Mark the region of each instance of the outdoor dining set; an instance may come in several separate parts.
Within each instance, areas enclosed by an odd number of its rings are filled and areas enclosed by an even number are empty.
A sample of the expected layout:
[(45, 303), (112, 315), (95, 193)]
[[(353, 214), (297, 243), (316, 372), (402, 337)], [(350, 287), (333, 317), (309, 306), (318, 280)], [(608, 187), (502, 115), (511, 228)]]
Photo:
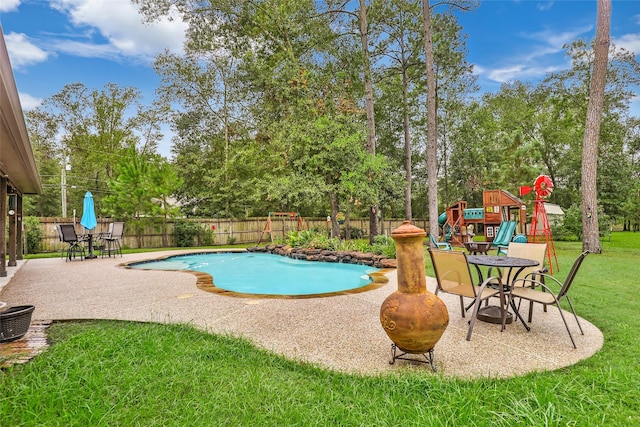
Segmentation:
[(85, 232), (81, 233), (77, 233), (74, 224), (60, 224), (56, 225), (58, 232), (60, 241), (67, 245), (63, 248), (62, 255), (68, 261), (78, 258), (81, 260), (88, 259), (96, 259), (98, 255), (111, 257), (120, 254), (122, 257), (122, 247), (120, 242), (123, 236), (124, 226), (124, 222), (113, 222), (109, 224), (108, 232), (96, 233), (91, 233)]
[(95, 213), (94, 201), (92, 193), (89, 190), (85, 195), (83, 202), (83, 214), (80, 222), (83, 232), (77, 234), (75, 223), (67, 224), (60, 224), (56, 225), (60, 241), (66, 244), (62, 252), (63, 257), (69, 261), (79, 256), (80, 260), (97, 258), (96, 252), (100, 254), (102, 257), (120, 254), (122, 256), (121, 240), (124, 232), (124, 222), (110, 222), (107, 232), (100, 232), (96, 233), (97, 221)]
[[(474, 242), (466, 246), (466, 252), (442, 247), (429, 249), (437, 281), (436, 293), (444, 292), (460, 296), (461, 317), (471, 312), (466, 340), (470, 341), (476, 320), (499, 324), (504, 332), (507, 324), (520, 322), (528, 332), (533, 321), (533, 304), (543, 304), (545, 313), (550, 305), (556, 306), (571, 340), (573, 347), (577, 349), (575, 341), (560, 303), (564, 300), (573, 315), (580, 331), (584, 335), (583, 330), (568, 294), (571, 285), (581, 264), (589, 252), (584, 252), (577, 257), (564, 282), (550, 274), (544, 266), (548, 246), (544, 243), (523, 243), (511, 242), (506, 249), (506, 255), (488, 255), (491, 245), (484, 242)], [(528, 320), (522, 317), (522, 301), (528, 302)]]

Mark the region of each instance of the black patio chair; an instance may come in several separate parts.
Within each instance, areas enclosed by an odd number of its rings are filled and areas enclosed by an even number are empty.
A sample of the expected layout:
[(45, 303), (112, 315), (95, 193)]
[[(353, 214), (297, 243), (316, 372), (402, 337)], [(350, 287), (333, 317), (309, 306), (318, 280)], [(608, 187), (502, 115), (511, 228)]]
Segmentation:
[(62, 241), (69, 245), (63, 250), (66, 255), (66, 260), (68, 261), (72, 259), (75, 259), (76, 255), (79, 255), (81, 260), (84, 260), (85, 252), (84, 247), (80, 244), (80, 240), (76, 232), (73, 224), (60, 224), (58, 226)]
[(101, 242), (100, 244), (100, 251), (103, 258), (106, 253), (110, 258), (113, 252), (114, 257), (119, 253), (122, 258), (122, 251), (120, 241), (123, 237), (124, 227), (124, 222), (114, 222), (109, 224), (109, 231), (104, 235), (100, 237)]
[[(58, 233), (59, 239), (60, 242), (65, 243), (63, 235), (59, 225), (57, 224), (55, 224), (55, 228)], [(64, 258), (65, 258), (66, 254), (66, 246), (62, 249), (61, 253), (61, 257)]]

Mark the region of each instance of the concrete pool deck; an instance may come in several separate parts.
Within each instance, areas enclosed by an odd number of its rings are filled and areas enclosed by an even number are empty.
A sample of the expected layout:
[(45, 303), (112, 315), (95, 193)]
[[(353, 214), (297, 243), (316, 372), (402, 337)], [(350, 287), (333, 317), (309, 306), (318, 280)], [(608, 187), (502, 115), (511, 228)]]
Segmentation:
[[(230, 297), (204, 291), (196, 287), (196, 277), (190, 273), (125, 269), (120, 264), (179, 254), (195, 252), (191, 250), (126, 254), (122, 257), (67, 262), (60, 258), (36, 259), (19, 262), (18, 267), (9, 267), (11, 277), (0, 280), (0, 300), (11, 305), (35, 305), (33, 320), (105, 319), (189, 324), (211, 333), (230, 334), (247, 338), (257, 346), (296, 360), (308, 362), (327, 368), (350, 373), (373, 374), (398, 371), (409, 367), (431, 373), (429, 365), (403, 361), (390, 365), (391, 342), (380, 325), (379, 312), (383, 300), (398, 288), (395, 271), (388, 273), (389, 283), (377, 289), (361, 293), (320, 298), (291, 299)], [(461, 317), (458, 296), (439, 294), (449, 309), (450, 323), (441, 340), (436, 344), (434, 361), (439, 375), (461, 377), (509, 377), (535, 371), (554, 370), (574, 364), (594, 354), (603, 346), (603, 335), (595, 326), (583, 319), (581, 323), (585, 334), (581, 335), (572, 316), (567, 318), (578, 348), (574, 349), (556, 308), (551, 306), (545, 314), (536, 303), (530, 333), (519, 323), (514, 322), (500, 333), (500, 325), (476, 322), (471, 341), (466, 341), (467, 319)], [(427, 278), (429, 291), (435, 291), (435, 279)], [(580, 300), (573, 302), (579, 314)]]

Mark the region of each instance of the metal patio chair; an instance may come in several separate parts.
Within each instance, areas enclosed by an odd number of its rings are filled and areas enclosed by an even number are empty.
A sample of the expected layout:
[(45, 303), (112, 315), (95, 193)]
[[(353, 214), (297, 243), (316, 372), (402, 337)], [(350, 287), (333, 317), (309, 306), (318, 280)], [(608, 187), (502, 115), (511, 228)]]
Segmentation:
[(84, 260), (85, 253), (85, 249), (80, 243), (80, 239), (76, 233), (75, 228), (73, 224), (59, 224), (58, 229), (59, 233), (63, 242), (69, 245), (63, 250), (63, 254), (67, 253), (66, 254), (66, 260), (68, 261), (72, 259), (75, 259), (76, 255), (79, 255), (81, 260)]
[(107, 233), (103, 236), (100, 236), (101, 243), (99, 245), (99, 249), (103, 258), (106, 253), (110, 258), (113, 252), (114, 257), (119, 253), (122, 258), (122, 250), (121, 246), (120, 241), (123, 237), (124, 227), (124, 222), (114, 222), (109, 224), (109, 228)]
[[(517, 298), (539, 303), (545, 305), (555, 305), (557, 308), (572, 342), (574, 348), (577, 348), (569, 327), (560, 305), (562, 299), (566, 300), (582, 335), (584, 334), (577, 315), (568, 294), (569, 290), (584, 259), (590, 253), (587, 250), (578, 256), (571, 268), (564, 282), (562, 282), (553, 276), (545, 273), (534, 273), (522, 279), (516, 279), (517, 285), (513, 287), (509, 295), (510, 300)], [(560, 288), (556, 293), (548, 286), (553, 283)], [(537, 280), (532, 277), (540, 277), (544, 279), (544, 284), (541, 280)]]
[[(475, 285), (472, 277), (466, 255), (463, 251), (443, 250), (428, 248), (436, 276), (437, 282), (436, 295), (441, 291), (459, 296), (462, 316), (464, 319), (466, 310), (475, 305), (470, 322), (466, 340), (470, 340), (478, 311), (481, 302), (486, 300), (494, 296), (500, 296), (503, 307), (506, 307), (506, 298), (503, 292), (503, 287), (499, 286), (501, 280), (497, 277), (490, 277), (485, 280), (479, 285)], [(473, 299), (473, 303), (465, 308), (464, 301), (464, 297)], [(499, 285), (495, 288), (488, 287), (489, 284)]]

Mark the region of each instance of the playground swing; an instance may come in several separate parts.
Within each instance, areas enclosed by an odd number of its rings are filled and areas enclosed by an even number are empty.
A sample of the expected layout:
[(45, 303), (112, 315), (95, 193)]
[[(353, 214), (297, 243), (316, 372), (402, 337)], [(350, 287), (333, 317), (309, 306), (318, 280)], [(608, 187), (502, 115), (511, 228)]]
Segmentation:
[(283, 238), (286, 237), (286, 233), (291, 230), (291, 222), (296, 221), (296, 227), (297, 231), (300, 231), (306, 229), (306, 225), (303, 219), (298, 212), (269, 212), (267, 220), (263, 229), (259, 237), (257, 244), (261, 243), (262, 239), (266, 233), (269, 233), (271, 242), (273, 242), (273, 230), (272, 217), (282, 219), (282, 228)]

